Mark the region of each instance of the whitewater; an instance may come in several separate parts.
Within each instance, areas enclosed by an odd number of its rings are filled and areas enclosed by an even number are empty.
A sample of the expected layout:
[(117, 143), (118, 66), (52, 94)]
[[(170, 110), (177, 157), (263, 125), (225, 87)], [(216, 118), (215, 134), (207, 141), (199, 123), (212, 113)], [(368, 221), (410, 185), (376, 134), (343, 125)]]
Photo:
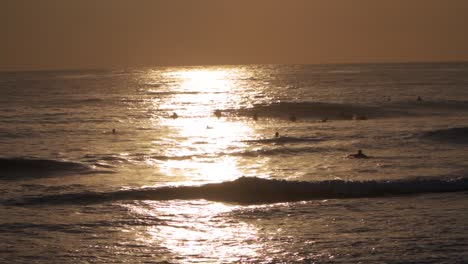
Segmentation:
[[(412, 63), (408, 64), (311, 65), (258, 65), (146, 68), (115, 70), (0, 72), (0, 262), (7, 263), (462, 263), (468, 262), (468, 63)], [(361, 149), (367, 158), (351, 157)]]

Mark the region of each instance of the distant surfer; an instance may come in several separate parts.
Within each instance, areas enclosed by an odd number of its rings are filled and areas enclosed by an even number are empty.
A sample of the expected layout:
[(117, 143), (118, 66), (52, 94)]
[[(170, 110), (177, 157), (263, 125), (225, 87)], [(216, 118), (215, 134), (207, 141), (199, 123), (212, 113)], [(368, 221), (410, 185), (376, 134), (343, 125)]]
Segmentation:
[(362, 153), (362, 150), (358, 150), (358, 153), (354, 154), (351, 154), (346, 157), (350, 158), (368, 158), (368, 156)]
[(275, 132), (275, 137), (278, 138), (279, 138), (279, 132)]
[(220, 118), (222, 114), (221, 110), (218, 109), (214, 111), (214, 115), (218, 118)]
[(177, 113), (173, 112), (173, 115), (172, 113), (171, 118), (175, 119), (179, 117)]
[(354, 114), (352, 118), (354, 119), (352, 120), (367, 120), (367, 117), (364, 115), (362, 115)]
[(295, 122), (297, 119), (295, 115), (296, 114), (292, 114), (289, 116), (289, 120), (293, 122)]
[(112, 129), (112, 134), (115, 134), (116, 132), (116, 130), (114, 129)]
[(257, 112), (254, 112), (253, 115), (253, 120), (257, 121), (258, 120), (258, 116)]

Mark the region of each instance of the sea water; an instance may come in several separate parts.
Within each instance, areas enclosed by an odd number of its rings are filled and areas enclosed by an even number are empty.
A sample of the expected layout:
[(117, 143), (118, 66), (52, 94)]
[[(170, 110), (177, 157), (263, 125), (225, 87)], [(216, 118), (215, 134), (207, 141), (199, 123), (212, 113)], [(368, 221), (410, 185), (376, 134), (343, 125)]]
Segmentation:
[[(468, 261), (468, 63), (438, 63), (429, 64), (327, 65), (265, 65), (153, 68), (118, 70), (0, 72), (0, 262), (7, 263), (371, 263), (464, 263)], [(364, 159), (349, 158), (360, 149), (369, 157)]]

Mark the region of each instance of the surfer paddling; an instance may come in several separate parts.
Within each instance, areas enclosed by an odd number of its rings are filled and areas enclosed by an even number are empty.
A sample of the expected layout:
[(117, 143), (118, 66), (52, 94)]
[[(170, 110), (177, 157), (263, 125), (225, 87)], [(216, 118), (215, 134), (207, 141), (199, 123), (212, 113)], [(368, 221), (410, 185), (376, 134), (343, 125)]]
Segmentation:
[(257, 112), (254, 112), (253, 115), (253, 117), (252, 117), (254, 121), (257, 121), (258, 120), (258, 116)]
[(295, 114), (293, 113), (294, 114), (290, 114), (289, 119), (290, 121), (295, 122), (296, 122), (297, 119)]
[(346, 157), (350, 158), (368, 158), (368, 156), (362, 153), (362, 150), (358, 150), (358, 153), (354, 154), (351, 154)]

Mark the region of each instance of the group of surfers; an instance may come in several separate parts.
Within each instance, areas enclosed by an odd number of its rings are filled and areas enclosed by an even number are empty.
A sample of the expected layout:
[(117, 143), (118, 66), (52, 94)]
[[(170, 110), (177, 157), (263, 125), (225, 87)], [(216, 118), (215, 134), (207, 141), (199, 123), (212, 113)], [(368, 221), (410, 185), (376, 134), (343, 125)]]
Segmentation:
[[(357, 153), (353, 154), (349, 154), (349, 155), (345, 157), (349, 158), (366, 158), (370, 157), (366, 155), (359, 149)], [(295, 120), (296, 122), (296, 116), (293, 114), (292, 114), (289, 119), (294, 122)], [(214, 112), (216, 116), (219, 117), (221, 116), (221, 111), (218, 110)], [(171, 117), (171, 118), (175, 119), (179, 117), (178, 116), (177, 113), (174, 112)], [(256, 112), (255, 112), (253, 116), (254, 121), (255, 120), (258, 120), (258, 116)], [(275, 133), (275, 138), (279, 138), (280, 136), (278, 131), (276, 132)], [(116, 134), (116, 130), (114, 129), (112, 129), (112, 134)]]

